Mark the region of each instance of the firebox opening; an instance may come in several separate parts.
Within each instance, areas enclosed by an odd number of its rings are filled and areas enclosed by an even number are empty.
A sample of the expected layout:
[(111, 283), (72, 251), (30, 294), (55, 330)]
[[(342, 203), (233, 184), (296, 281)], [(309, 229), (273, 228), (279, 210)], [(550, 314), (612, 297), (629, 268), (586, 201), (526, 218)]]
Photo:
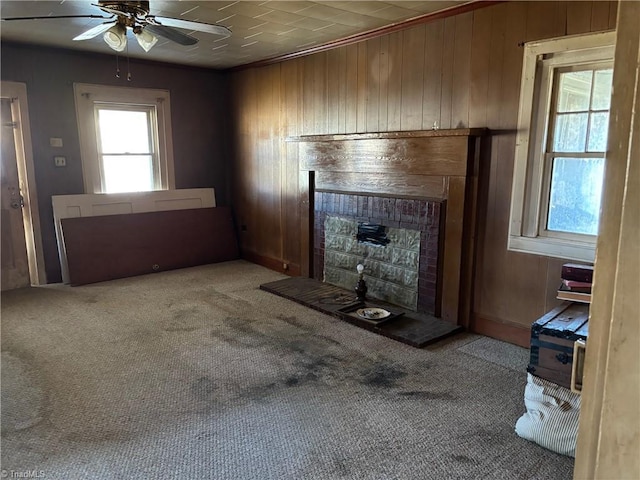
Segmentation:
[[(381, 197), (371, 195), (317, 191), (314, 194), (314, 279), (350, 290), (354, 288), (358, 280), (356, 266), (360, 263), (365, 266), (364, 274), (368, 289), (367, 298), (380, 300), (415, 311), (439, 316), (439, 283), (441, 238), (439, 234), (441, 221), (444, 217), (444, 201), (421, 199)], [(374, 234), (383, 231), (389, 242), (384, 246), (359, 241), (358, 232), (363, 233), (361, 226), (383, 227), (383, 229), (372, 228)]]

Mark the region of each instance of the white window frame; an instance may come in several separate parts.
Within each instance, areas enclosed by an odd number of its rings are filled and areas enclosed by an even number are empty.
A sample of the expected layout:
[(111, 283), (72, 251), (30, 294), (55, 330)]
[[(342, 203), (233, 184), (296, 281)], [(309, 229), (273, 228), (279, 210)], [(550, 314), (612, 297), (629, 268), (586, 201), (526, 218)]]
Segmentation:
[(104, 181), (102, 171), (100, 149), (97, 136), (96, 121), (97, 117), (95, 105), (106, 106), (110, 104), (120, 107), (124, 105), (152, 110), (152, 132), (157, 150), (157, 158), (154, 158), (154, 183), (157, 190), (175, 190), (175, 181), (170, 108), (170, 95), (168, 90), (119, 87), (74, 83), (74, 91), (80, 143), (85, 193), (104, 193)]
[(615, 44), (615, 32), (603, 32), (593, 34), (577, 35), (525, 44), (521, 86), (511, 203), (508, 245), (509, 250), (574, 260), (593, 262), (595, 257), (596, 236), (576, 234), (548, 234), (544, 229), (542, 216), (547, 210), (550, 175), (545, 169), (545, 151), (549, 121), (550, 100), (553, 83), (552, 69), (561, 66), (571, 66), (613, 60)]

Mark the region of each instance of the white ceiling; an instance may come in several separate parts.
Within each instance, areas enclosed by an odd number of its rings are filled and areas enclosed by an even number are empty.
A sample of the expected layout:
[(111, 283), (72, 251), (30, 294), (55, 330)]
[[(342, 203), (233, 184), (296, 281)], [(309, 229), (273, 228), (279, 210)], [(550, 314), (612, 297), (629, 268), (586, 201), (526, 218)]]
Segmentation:
[[(204, 67), (225, 69), (302, 51), (348, 37), (470, 2), (466, 1), (216, 1), (182, 1), (150, 0), (150, 14), (228, 26), (234, 32), (227, 38), (199, 32), (184, 31), (200, 40), (195, 46), (182, 46), (161, 38), (150, 52), (144, 52), (129, 32), (129, 57)], [(83, 18), (5, 21), (0, 24), (0, 41), (11, 41), (106, 53), (114, 52), (104, 43), (101, 35), (90, 40), (72, 42), (71, 38), (106, 20)], [(1, 18), (28, 16), (83, 15), (104, 14), (88, 0), (24, 1), (4, 1), (0, 2)]]

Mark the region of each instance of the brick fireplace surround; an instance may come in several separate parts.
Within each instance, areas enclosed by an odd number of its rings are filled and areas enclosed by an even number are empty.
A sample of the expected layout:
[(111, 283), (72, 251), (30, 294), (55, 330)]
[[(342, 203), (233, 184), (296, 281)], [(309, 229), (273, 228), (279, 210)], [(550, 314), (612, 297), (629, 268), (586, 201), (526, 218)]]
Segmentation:
[(440, 230), (445, 202), (436, 200), (395, 198), (317, 191), (314, 196), (314, 278), (323, 282), (325, 247), (325, 220), (327, 215), (333, 215), (359, 222), (365, 222), (382, 225), (388, 228), (400, 228), (420, 231), (420, 252), (418, 266), (417, 311), (440, 316), (440, 308), (441, 280), (438, 276), (439, 269)]
[(463, 326), (469, 326), (471, 306), (478, 176), (480, 165), (481, 139), (487, 133), (483, 128), (427, 131), (406, 131), (354, 134), (312, 135), (288, 138), (288, 151), (299, 156), (299, 183), (301, 275), (323, 280), (324, 222), (326, 215), (339, 216), (386, 226), (424, 230), (421, 241), (418, 293), (418, 310), (426, 313), (431, 311), (444, 320)]

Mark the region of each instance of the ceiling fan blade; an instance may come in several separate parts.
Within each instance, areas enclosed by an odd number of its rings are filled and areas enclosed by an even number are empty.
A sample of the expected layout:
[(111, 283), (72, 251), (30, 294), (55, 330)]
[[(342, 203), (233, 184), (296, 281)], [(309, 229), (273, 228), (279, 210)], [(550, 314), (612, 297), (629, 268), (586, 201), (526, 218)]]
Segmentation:
[(153, 34), (167, 39), (175, 42), (181, 45), (193, 45), (197, 43), (198, 39), (189, 35), (183, 33), (171, 27), (157, 24), (147, 24), (144, 29)]
[(231, 30), (225, 26), (215, 25), (200, 22), (184, 20), (167, 17), (147, 16), (146, 19), (152, 22), (166, 26), (196, 31), (218, 35), (226, 37), (231, 35)]
[(100, 15), (57, 15), (55, 16), (39, 16), (21, 17), (17, 17), (1, 18), (2, 21), (27, 20), (43, 20), (49, 19), (72, 18), (96, 18), (107, 19), (113, 17), (109, 17)]
[(82, 40), (87, 40), (95, 37), (105, 32), (110, 29), (114, 25), (118, 22), (114, 21), (112, 22), (106, 22), (96, 26), (73, 38), (73, 40), (77, 41)]

